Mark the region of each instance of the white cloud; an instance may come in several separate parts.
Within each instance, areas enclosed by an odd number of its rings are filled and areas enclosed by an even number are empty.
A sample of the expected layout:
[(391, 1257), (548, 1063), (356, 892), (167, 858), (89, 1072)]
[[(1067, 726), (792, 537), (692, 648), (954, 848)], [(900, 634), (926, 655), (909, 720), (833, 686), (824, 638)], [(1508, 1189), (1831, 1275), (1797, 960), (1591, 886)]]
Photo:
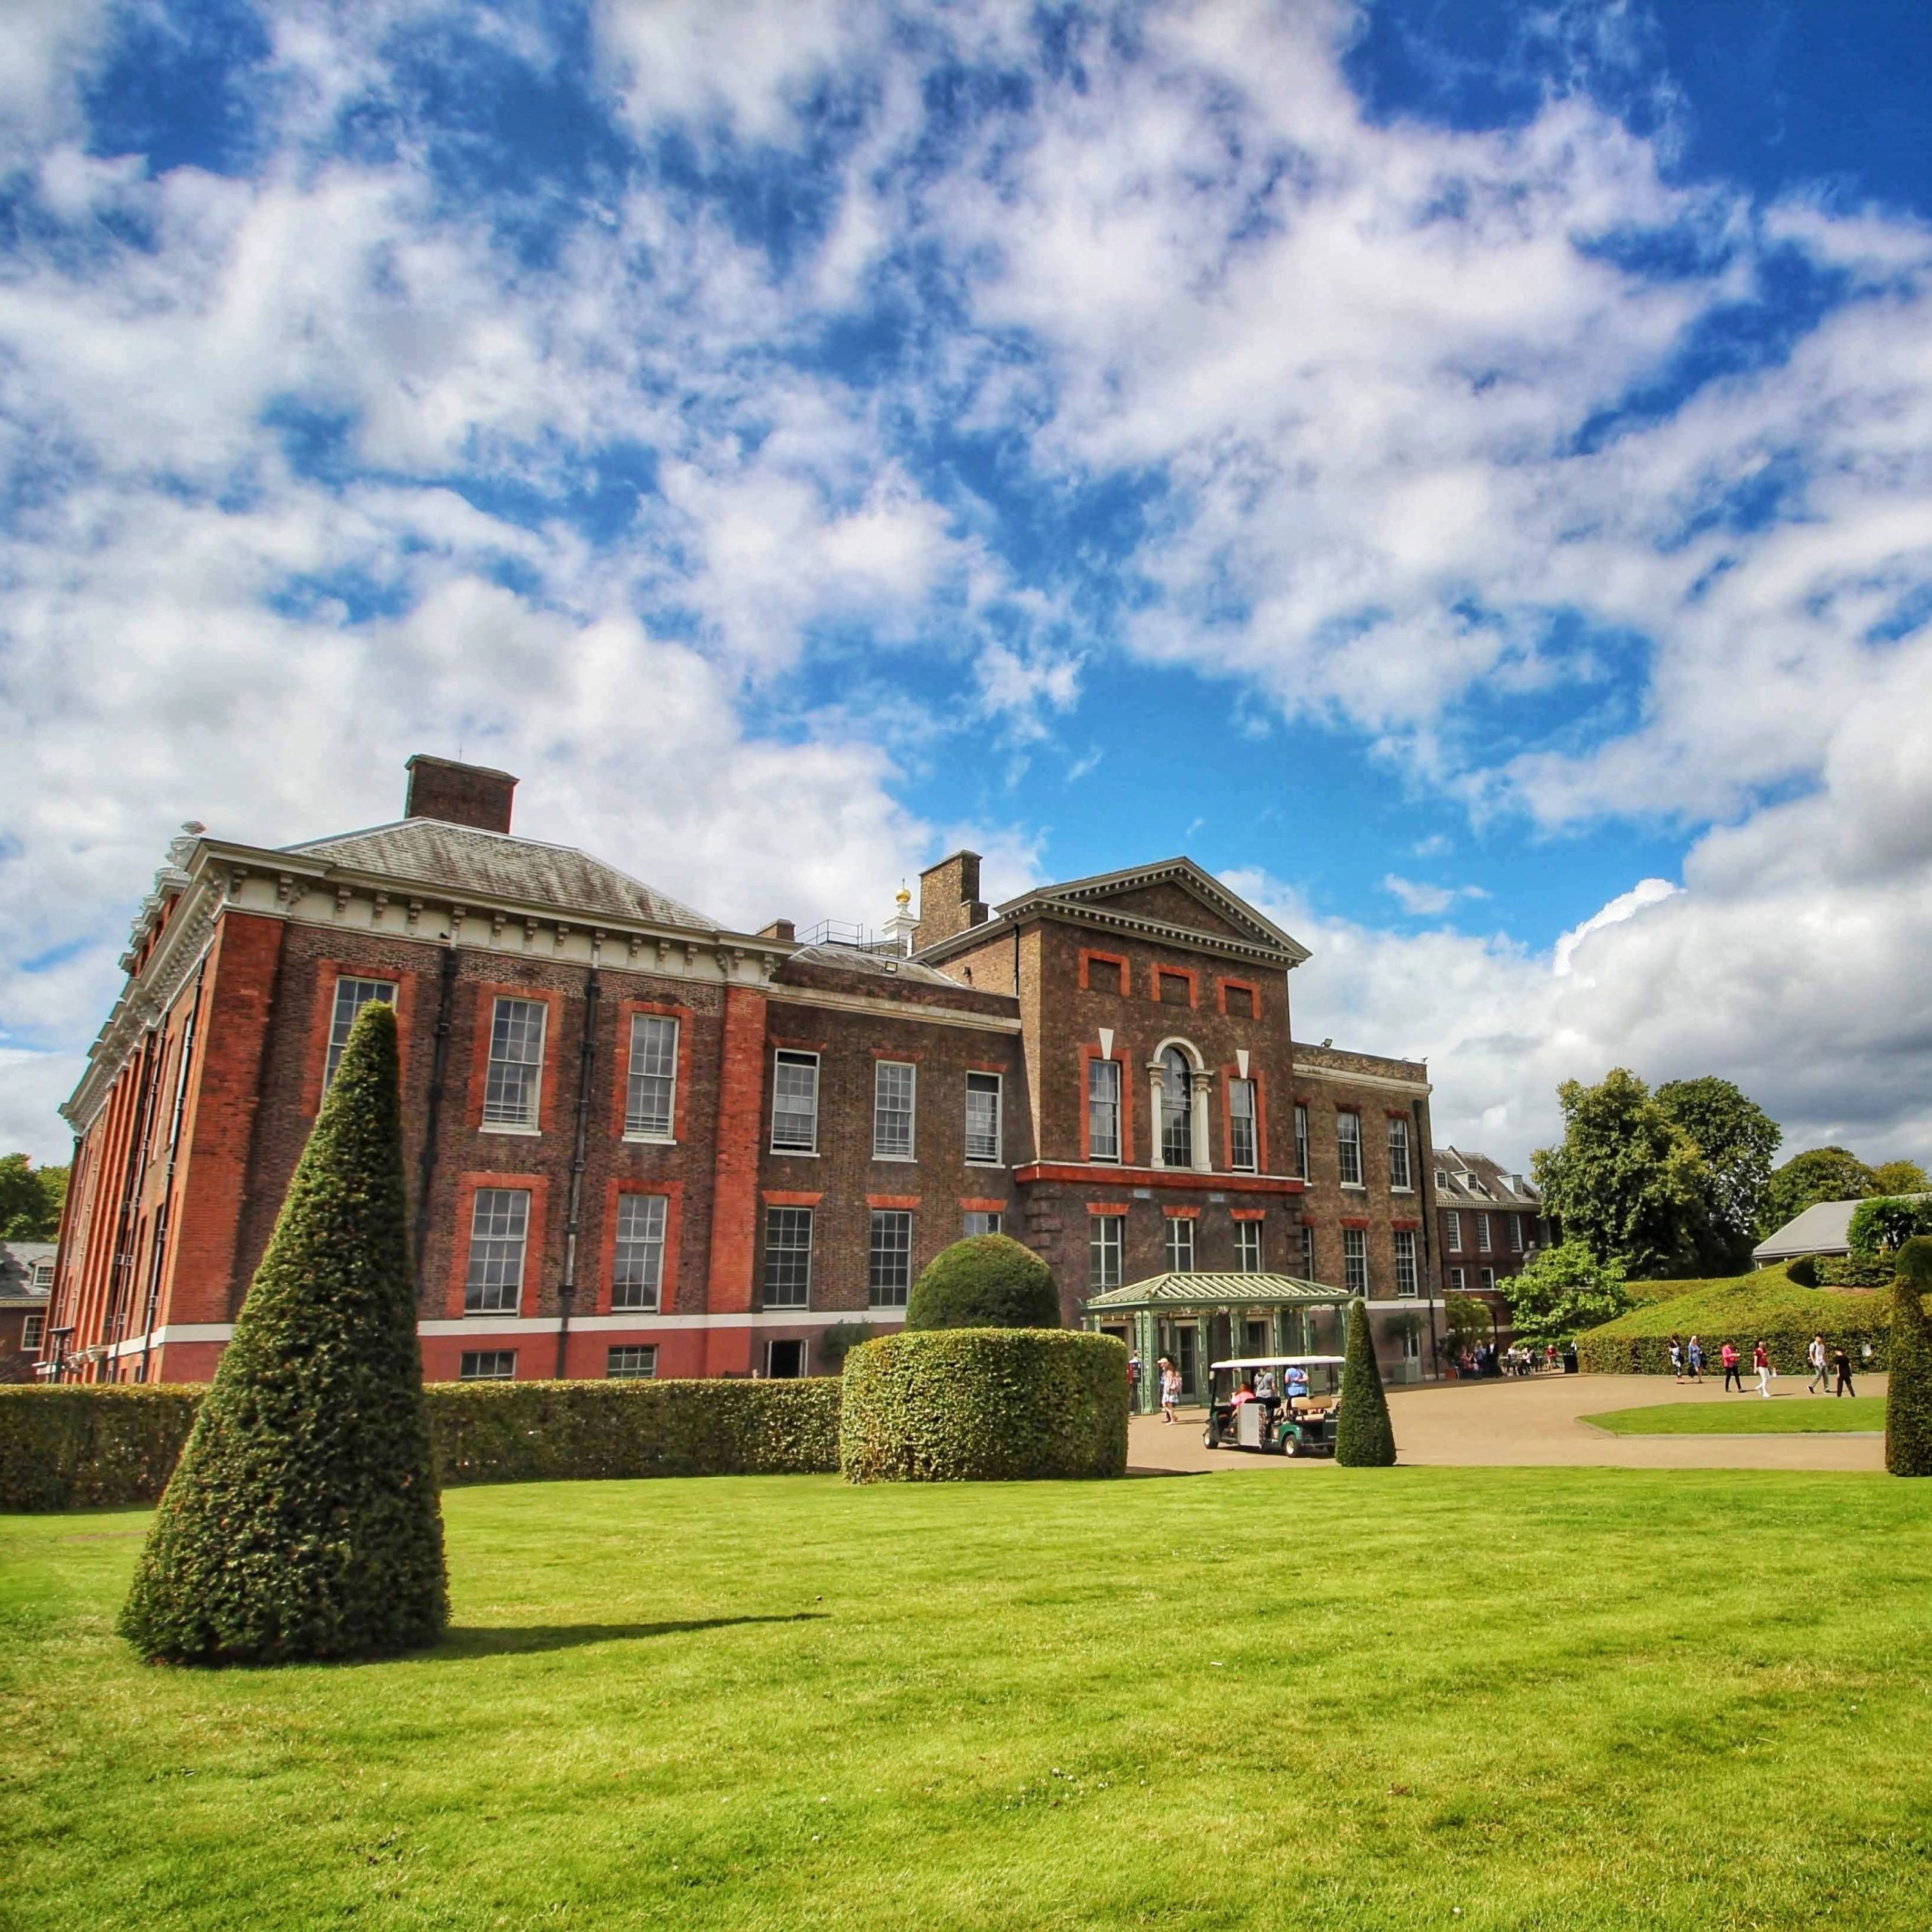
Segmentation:
[(1559, 936), (1552, 950), (1552, 972), (1559, 979), (1571, 975), (1575, 953), (1590, 934), (1629, 920), (1647, 907), (1658, 903), (1681, 890), (1671, 882), (1656, 877), (1642, 880), (1632, 889), (1613, 899), (1589, 918)]
[(1444, 913), (1460, 900), (1489, 897), (1487, 890), (1474, 885), (1451, 887), (1411, 881), (1392, 872), (1384, 875), (1382, 888), (1399, 902), (1404, 910), (1411, 915), (1435, 916)]

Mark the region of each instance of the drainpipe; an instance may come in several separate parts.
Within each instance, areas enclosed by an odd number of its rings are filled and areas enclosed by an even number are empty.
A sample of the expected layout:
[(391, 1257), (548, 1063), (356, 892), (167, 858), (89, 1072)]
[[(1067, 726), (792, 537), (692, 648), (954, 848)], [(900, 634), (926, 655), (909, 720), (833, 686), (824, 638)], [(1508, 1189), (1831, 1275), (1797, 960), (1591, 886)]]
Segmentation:
[(422, 1304), (430, 1192), (435, 1165), (454, 998), (460, 962), (453, 921), (451, 940), (441, 961), (437, 1015), (433, 1030), (433, 1045), (429, 1084), (426, 1103), (424, 1137), (418, 1179), (414, 1234), (414, 1286), (419, 1311)]
[(565, 1378), (568, 1334), (574, 1299), (583, 1176), (587, 1161), (587, 1137), (595, 1064), (595, 1034), (600, 990), (599, 971), (594, 964), (588, 971), (585, 991), (585, 1009), (580, 1048), (574, 1135), (566, 1224), (564, 1269), (559, 1287), (560, 1324), (558, 1333), (555, 1378)]
[(188, 1083), (195, 1044), (206, 967), (205, 958), (197, 971), (193, 999), (183, 1034), (175, 1094), (171, 1112), (168, 1159), (161, 1200), (157, 1210), (152, 1249), (150, 1278), (146, 1301), (140, 1380), (145, 1385), (151, 1373), (153, 1336), (171, 1219), (171, 1209)]

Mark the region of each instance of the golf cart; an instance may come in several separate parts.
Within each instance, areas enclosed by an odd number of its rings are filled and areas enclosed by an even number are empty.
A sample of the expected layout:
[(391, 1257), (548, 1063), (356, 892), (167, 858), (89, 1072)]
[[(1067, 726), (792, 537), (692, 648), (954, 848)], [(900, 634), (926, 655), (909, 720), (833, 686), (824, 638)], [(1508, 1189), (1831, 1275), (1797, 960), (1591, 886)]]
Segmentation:
[(1208, 1449), (1236, 1448), (1290, 1456), (1333, 1456), (1343, 1358), (1337, 1355), (1243, 1358), (1215, 1362), (1210, 1368), (1208, 1411), (1203, 1442)]

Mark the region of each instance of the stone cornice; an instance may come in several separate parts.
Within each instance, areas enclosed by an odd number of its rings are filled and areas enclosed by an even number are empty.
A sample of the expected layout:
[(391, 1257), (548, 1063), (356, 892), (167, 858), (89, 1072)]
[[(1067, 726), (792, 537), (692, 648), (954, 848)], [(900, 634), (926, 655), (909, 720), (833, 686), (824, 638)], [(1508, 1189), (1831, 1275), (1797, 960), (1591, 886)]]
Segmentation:
[(983, 943), (989, 937), (1041, 918), (1057, 919), (1103, 931), (1285, 972), (1309, 957), (1306, 949), (1272, 940), (1245, 940), (1231, 935), (1208, 933), (1109, 908), (1104, 902), (1091, 904), (1041, 894), (1015, 903), (989, 919), (922, 949), (912, 956), (920, 963), (933, 964)]

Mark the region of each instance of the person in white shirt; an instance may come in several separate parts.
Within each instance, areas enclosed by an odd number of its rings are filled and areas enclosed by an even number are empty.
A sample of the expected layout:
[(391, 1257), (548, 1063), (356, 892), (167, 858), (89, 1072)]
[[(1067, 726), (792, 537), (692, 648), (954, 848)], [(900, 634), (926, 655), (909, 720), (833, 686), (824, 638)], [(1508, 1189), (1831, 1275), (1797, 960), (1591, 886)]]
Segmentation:
[(1822, 1334), (1814, 1335), (1807, 1349), (1807, 1360), (1813, 1371), (1811, 1380), (1807, 1385), (1807, 1392), (1823, 1394), (1829, 1392), (1829, 1357)]

